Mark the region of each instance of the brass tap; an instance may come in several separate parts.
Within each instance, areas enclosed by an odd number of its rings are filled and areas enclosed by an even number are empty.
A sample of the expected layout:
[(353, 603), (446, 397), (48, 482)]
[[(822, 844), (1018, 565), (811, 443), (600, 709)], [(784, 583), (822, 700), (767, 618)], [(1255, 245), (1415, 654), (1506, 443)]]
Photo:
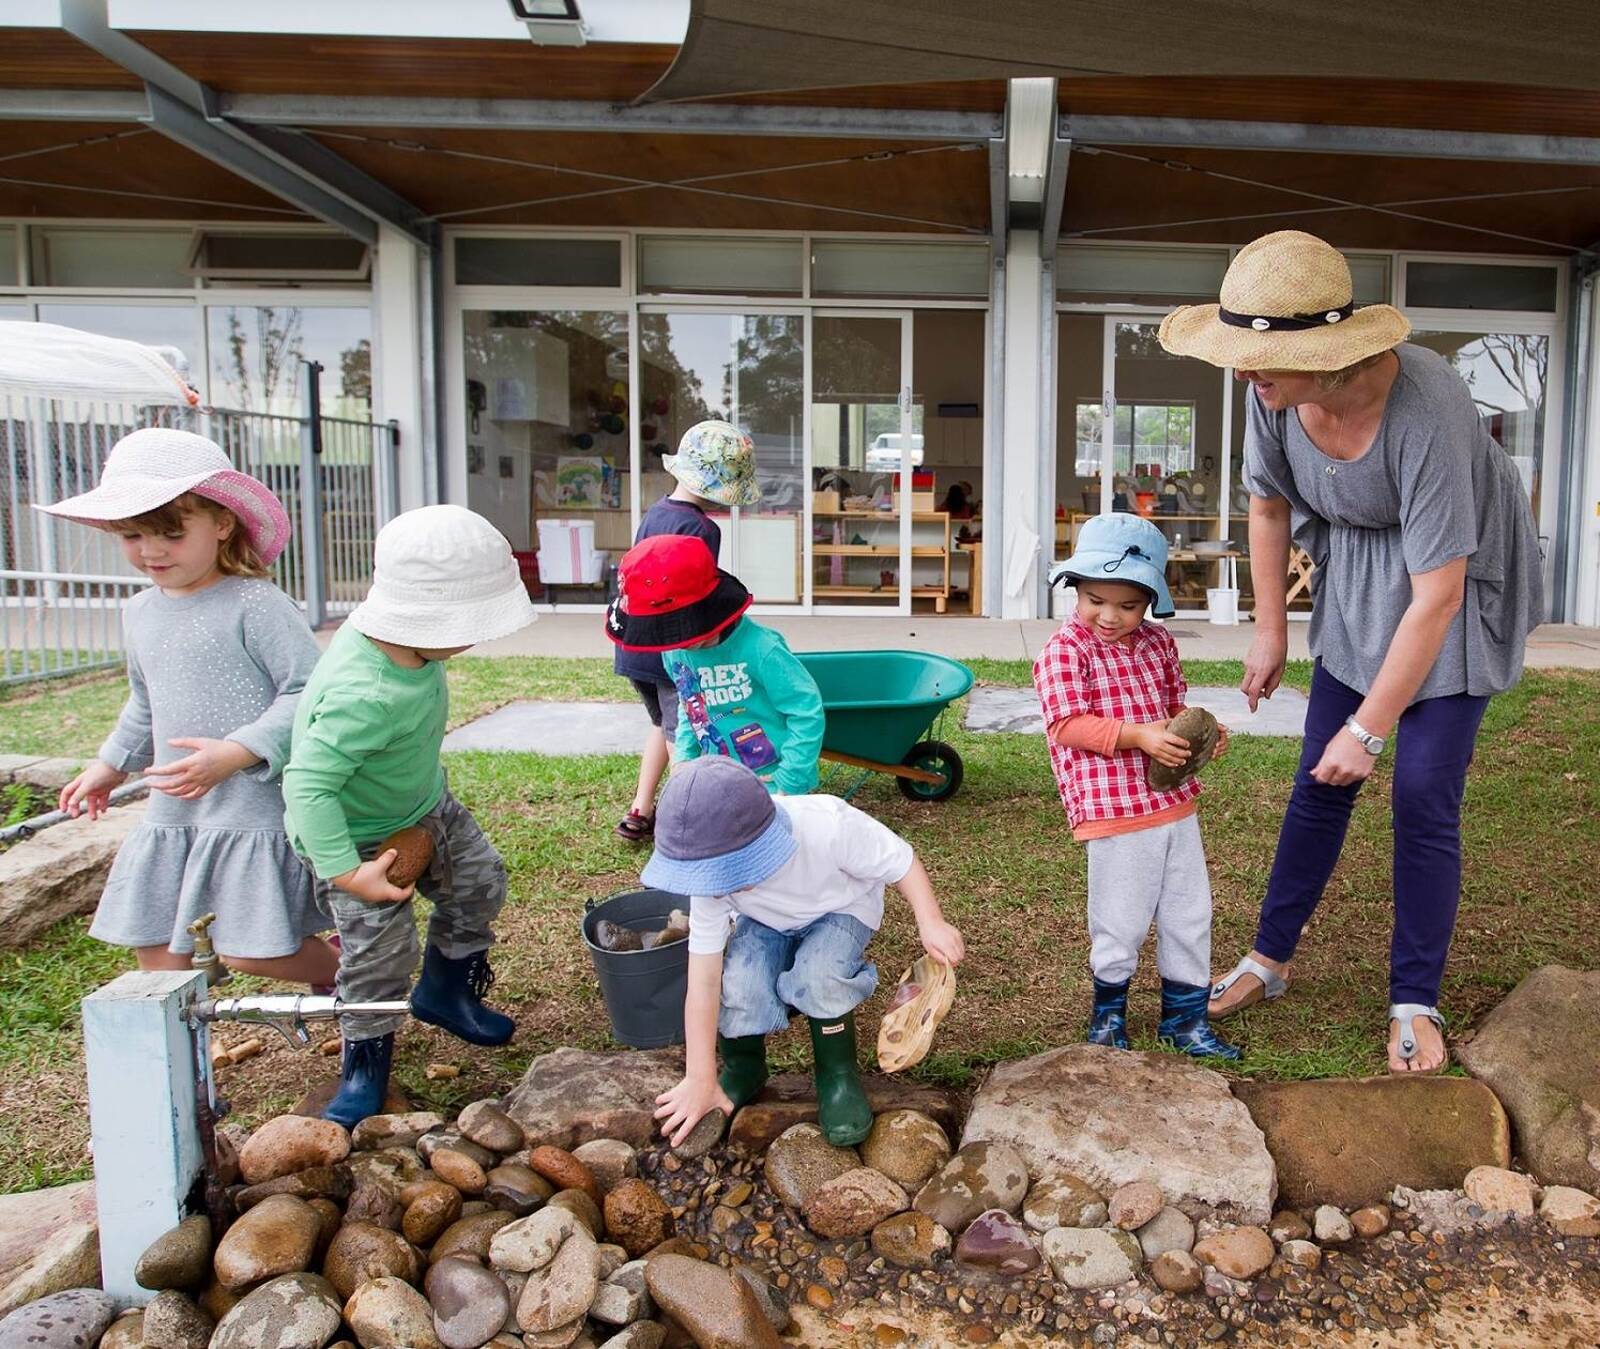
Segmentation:
[(213, 946), (208, 930), (216, 918), (215, 913), (206, 913), (188, 925), (188, 931), (195, 937), (191, 961), (192, 968), (205, 972), (208, 987), (214, 987), (231, 980), (231, 971), (222, 963)]

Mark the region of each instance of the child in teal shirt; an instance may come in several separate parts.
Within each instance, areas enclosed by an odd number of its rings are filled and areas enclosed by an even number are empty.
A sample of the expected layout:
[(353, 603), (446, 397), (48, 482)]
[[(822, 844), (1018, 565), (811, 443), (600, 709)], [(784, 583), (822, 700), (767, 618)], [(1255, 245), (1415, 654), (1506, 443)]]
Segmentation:
[(719, 570), (705, 542), (695, 537), (666, 535), (647, 539), (625, 554), (619, 568), (620, 594), (607, 616), (608, 637), (626, 650), (663, 651), (663, 665), (679, 693), (680, 713), (674, 751), (680, 761), (712, 754), (730, 756), (753, 771), (775, 795), (804, 795), (816, 790), (824, 722), (821, 695), (814, 680), (780, 634), (744, 616), (752, 598), (733, 576)]

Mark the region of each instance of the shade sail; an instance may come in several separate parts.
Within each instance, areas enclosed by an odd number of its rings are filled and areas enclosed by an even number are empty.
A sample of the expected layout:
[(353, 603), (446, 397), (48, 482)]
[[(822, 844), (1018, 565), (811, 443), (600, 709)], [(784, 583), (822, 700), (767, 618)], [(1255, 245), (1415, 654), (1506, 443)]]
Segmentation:
[(154, 348), (130, 341), (101, 336), (54, 324), (0, 320), (0, 396), (11, 395), (149, 405), (199, 406), (199, 394), (187, 384), (174, 363)]
[(685, 41), (668, 72), (637, 101), (660, 102), (797, 90), (1038, 76), (1195, 75), (1238, 77), (1288, 76), (1327, 81), (1328, 121), (1339, 121), (1342, 78), (1389, 78), (1600, 90), (1600, 29), (1592, 0), (1541, 0), (1510, 8), (1501, 0), (1390, 0), (1382, 5), (1346, 0), (1031, 0), (808, 0), (802, 4), (775, 4), (770, 0), (693, 0)]

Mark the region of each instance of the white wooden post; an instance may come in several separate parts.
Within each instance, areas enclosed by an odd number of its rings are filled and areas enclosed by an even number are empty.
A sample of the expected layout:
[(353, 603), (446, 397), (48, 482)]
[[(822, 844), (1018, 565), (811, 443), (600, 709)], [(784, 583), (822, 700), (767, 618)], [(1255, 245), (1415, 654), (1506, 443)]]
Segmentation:
[(209, 1027), (190, 1028), (185, 1018), (187, 1008), (206, 992), (205, 976), (198, 971), (130, 971), (83, 999), (82, 1010), (103, 1284), (104, 1290), (120, 1304), (145, 1304), (154, 1295), (134, 1282), (135, 1263), (149, 1244), (186, 1216), (188, 1199), (203, 1165), (196, 1105), (196, 1038), (210, 1093)]

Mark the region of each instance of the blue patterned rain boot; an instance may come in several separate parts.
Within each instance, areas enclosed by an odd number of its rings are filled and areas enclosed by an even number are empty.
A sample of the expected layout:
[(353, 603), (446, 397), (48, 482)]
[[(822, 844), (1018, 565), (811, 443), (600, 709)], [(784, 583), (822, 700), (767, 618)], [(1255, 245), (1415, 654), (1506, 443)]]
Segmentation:
[(1157, 1036), (1163, 1045), (1195, 1058), (1215, 1058), (1236, 1061), (1243, 1057), (1243, 1051), (1219, 1037), (1210, 1024), (1207, 1007), (1210, 990), (1208, 985), (1195, 986), (1162, 979), (1162, 1015)]
[(383, 1113), (389, 1083), (394, 1037), (392, 1032), (374, 1038), (344, 1041), (340, 1088), (323, 1112), (324, 1118), (350, 1128), (369, 1116)]
[(1126, 1050), (1131, 1047), (1126, 1031), (1126, 1006), (1129, 981), (1114, 984), (1093, 979), (1094, 992), (1092, 1010), (1086, 1042)]
[(488, 963), (486, 951), (455, 959), (448, 957), (430, 943), (425, 954), (422, 975), (411, 994), (410, 1003), (412, 1013), (417, 1019), (439, 1027), (469, 1043), (484, 1046), (501, 1046), (511, 1039), (516, 1025), (511, 1018), (485, 1005), (483, 999), (495, 980)]

